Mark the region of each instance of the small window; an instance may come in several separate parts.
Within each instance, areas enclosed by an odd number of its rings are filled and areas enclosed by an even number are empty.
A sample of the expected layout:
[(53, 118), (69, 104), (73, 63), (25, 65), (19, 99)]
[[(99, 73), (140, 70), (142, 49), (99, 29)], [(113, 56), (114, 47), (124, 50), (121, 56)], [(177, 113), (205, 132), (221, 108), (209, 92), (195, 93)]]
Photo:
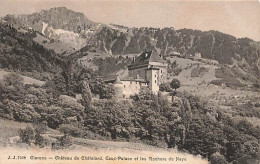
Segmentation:
[(156, 73), (155, 76), (156, 78)]
[(156, 84), (156, 79), (155, 82)]
[(161, 74), (163, 72), (161, 69)]
[(126, 87), (124, 84), (124, 89)]
[(137, 85), (137, 82), (136, 83)]

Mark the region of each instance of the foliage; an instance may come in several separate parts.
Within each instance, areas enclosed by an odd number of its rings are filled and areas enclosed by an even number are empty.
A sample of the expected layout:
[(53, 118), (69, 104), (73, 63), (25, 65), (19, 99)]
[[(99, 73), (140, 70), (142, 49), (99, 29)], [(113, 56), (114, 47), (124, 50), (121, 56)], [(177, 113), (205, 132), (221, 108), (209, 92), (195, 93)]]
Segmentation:
[(3, 80), (4, 84), (7, 86), (19, 86), (23, 85), (23, 77), (18, 74), (14, 72), (12, 72), (6, 75), (4, 75)]
[(92, 102), (92, 96), (89, 85), (86, 81), (84, 81), (81, 83), (81, 87), (82, 103), (84, 104), (82, 104), (86, 109), (90, 107)]
[[(5, 78), (0, 84), (1, 93), (0, 112), (0, 117), (25, 122), (40, 122), (45, 121), (45, 123), (21, 130), (20, 135), (22, 141), (29, 144), (33, 143), (42, 148), (46, 142), (41, 134), (48, 128), (57, 128), (66, 134), (56, 143), (62, 147), (68, 147), (72, 144), (72, 140), (70, 136), (77, 137), (89, 136), (85, 133), (87, 131), (90, 137), (95, 135), (102, 139), (127, 140), (140, 140), (148, 144), (163, 147), (173, 148), (176, 147), (196, 155), (198, 154), (213, 161), (234, 162), (245, 155), (251, 158), (256, 158), (259, 153), (260, 128), (254, 126), (249, 122), (245, 120), (241, 120), (235, 121), (220, 110), (214, 109), (215, 115), (209, 114), (213, 110), (200, 97), (185, 93), (175, 95), (179, 97), (178, 105), (173, 106), (161, 95), (156, 96), (149, 90), (142, 90), (136, 97), (135, 101), (130, 100), (118, 101), (111, 99), (102, 99), (92, 102), (91, 106), (85, 109), (79, 104), (75, 98), (63, 95), (56, 98), (53, 93), (49, 92), (46, 88), (32, 85), (26, 85), (15, 80), (21, 77), (13, 78), (18, 75), (11, 75), (10, 78)], [(236, 107), (248, 109), (255, 107), (254, 103)], [(99, 89), (103, 87), (102, 81), (96, 88), (96, 92), (100, 92)], [(255, 116), (254, 110), (250, 111)]]
[(96, 78), (96, 76), (92, 70), (87, 68), (85, 68), (80, 65), (73, 60), (71, 60), (65, 61), (64, 67), (63, 71), (56, 73), (53, 78), (48, 81), (47, 82), (45, 86), (47, 90), (48, 90), (53, 93), (57, 97), (63, 94), (71, 96), (75, 96), (75, 94), (83, 93), (82, 92), (82, 82), (85, 81), (89, 81), (91, 78), (92, 80)]
[(113, 57), (101, 58), (95, 58), (93, 59), (93, 63), (98, 66), (98, 69), (97, 74), (101, 76), (105, 76), (106, 75), (111, 74), (118, 71), (123, 69), (127, 65), (128, 65), (133, 61), (129, 58), (124, 58), (121, 56), (117, 57)]
[(16, 101), (20, 98), (23, 98), (26, 91), (25, 90), (23, 83), (23, 78), (19, 74), (12, 72), (3, 77), (3, 81), (1, 82), (0, 80), (0, 98), (3, 100), (7, 98), (12, 100)]
[(63, 132), (65, 135), (69, 135), (75, 137), (82, 137), (83, 135), (83, 131), (79, 128), (66, 124), (64, 124), (59, 127), (59, 131)]
[(166, 83), (162, 83), (161, 85), (160, 83), (159, 89), (160, 91), (165, 92), (171, 92), (172, 90), (170, 84)]
[(114, 88), (112, 84), (103, 84), (100, 89), (100, 94), (99, 94), (101, 99), (110, 99), (114, 96), (115, 92)]
[(191, 77), (200, 77), (204, 75), (204, 74), (208, 72), (209, 69), (205, 67), (200, 67), (198, 64), (197, 67), (192, 69), (191, 72)]
[(25, 71), (32, 72), (32, 71), (53, 73), (58, 72), (61, 68), (63, 64), (62, 59), (56, 54), (52, 51), (45, 48), (41, 45), (35, 42), (29, 35), (19, 32), (14, 28), (8, 25), (0, 24), (0, 38), (1, 42), (0, 47), (0, 64), (2, 68), (6, 68), (10, 70), (19, 71)]
[(41, 148), (45, 146), (46, 144), (46, 140), (38, 133), (36, 133), (35, 138), (35, 145)]
[(90, 88), (92, 93), (96, 95), (99, 95), (99, 98), (102, 99), (110, 99), (114, 96), (115, 92), (114, 88), (112, 84), (108, 84), (104, 83), (101, 79), (98, 79), (94, 82), (90, 83)]
[(154, 94), (149, 88), (141, 88), (139, 93), (133, 96), (131, 96), (131, 98), (137, 101), (140, 100), (154, 100), (156, 96)]
[(25, 143), (30, 145), (34, 139), (35, 137), (34, 129), (32, 127), (28, 126), (27, 125), (26, 129), (21, 129), (19, 133), (19, 136), (21, 140), (21, 142)]
[(71, 136), (67, 135), (62, 136), (60, 139), (59, 137), (58, 144), (61, 148), (67, 148), (71, 146), (73, 144)]
[(227, 162), (224, 156), (222, 155), (218, 152), (215, 153), (210, 156), (210, 160), (211, 164), (227, 164)]
[(171, 84), (170, 82), (170, 86), (171, 88), (176, 90), (177, 89), (180, 87), (180, 81), (177, 79), (172, 79)]

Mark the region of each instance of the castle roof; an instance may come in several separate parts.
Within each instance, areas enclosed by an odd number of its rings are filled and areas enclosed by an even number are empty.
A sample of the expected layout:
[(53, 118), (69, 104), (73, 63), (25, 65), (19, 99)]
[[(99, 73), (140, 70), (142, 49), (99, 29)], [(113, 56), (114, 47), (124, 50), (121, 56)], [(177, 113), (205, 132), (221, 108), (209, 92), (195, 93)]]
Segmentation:
[(146, 83), (147, 81), (140, 77), (136, 78), (127, 76), (125, 77), (121, 77), (121, 78), (117, 75), (112, 74), (110, 75), (99, 77), (102, 78), (103, 81), (107, 83), (120, 84), (122, 84), (121, 80), (122, 81), (131, 81), (142, 82)]
[(147, 51), (143, 52), (140, 56), (138, 56), (135, 60), (130, 66), (130, 67), (132, 66), (145, 65), (151, 63), (149, 62), (154, 62), (165, 63), (164, 59), (161, 58), (156, 52), (152, 51)]
[(136, 78), (132, 77), (124, 77), (126, 78), (122, 78), (121, 81), (130, 81), (141, 82), (145, 83), (148, 82), (144, 79), (140, 77)]
[(111, 74), (112, 75), (108, 75), (100, 77), (100, 79), (101, 77), (103, 81), (109, 83), (114, 83), (117, 79), (117, 75)]

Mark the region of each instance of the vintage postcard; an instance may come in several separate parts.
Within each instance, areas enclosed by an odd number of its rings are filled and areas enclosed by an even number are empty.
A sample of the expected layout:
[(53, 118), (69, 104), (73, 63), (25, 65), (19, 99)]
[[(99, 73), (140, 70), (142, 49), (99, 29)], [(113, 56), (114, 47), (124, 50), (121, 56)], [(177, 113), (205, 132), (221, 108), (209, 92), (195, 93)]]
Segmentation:
[(249, 1), (223, 0), (219, 1), (145, 0), (120, 0), (0, 0), (0, 164), (72, 164), (76, 163), (93, 164), (115, 164), (120, 163), (139, 164), (259, 164), (260, 160), (260, 3), (256, 0)]

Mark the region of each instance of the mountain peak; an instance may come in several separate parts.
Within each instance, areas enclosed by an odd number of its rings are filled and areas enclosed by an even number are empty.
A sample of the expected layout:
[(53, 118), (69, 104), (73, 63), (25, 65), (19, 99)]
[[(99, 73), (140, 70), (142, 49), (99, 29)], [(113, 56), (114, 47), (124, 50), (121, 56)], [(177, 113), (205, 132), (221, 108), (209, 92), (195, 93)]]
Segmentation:
[(67, 14), (68, 13), (82, 16), (83, 17), (87, 18), (83, 13), (77, 12), (72, 10), (65, 7), (53, 7), (55, 8), (51, 8), (48, 10), (43, 10), (39, 13), (44, 12), (51, 12), (49, 13), (55, 12), (61, 14)]
[(37, 31), (42, 32), (43, 27), (43, 23), (48, 24), (48, 27), (51, 27), (55, 29), (60, 29), (70, 31), (72, 31), (76, 33), (80, 33), (83, 29), (84, 30), (91, 28), (97, 24), (93, 22), (88, 19), (83, 13), (77, 12), (76, 12), (65, 7), (55, 7), (48, 10), (43, 10), (37, 13), (30, 14), (26, 15), (25, 14), (16, 16), (11, 16), (12, 18), (11, 20), (7, 15), (4, 19), (8, 18), (8, 20), (13, 21), (10, 23), (15, 23), (27, 28), (31, 28)]

